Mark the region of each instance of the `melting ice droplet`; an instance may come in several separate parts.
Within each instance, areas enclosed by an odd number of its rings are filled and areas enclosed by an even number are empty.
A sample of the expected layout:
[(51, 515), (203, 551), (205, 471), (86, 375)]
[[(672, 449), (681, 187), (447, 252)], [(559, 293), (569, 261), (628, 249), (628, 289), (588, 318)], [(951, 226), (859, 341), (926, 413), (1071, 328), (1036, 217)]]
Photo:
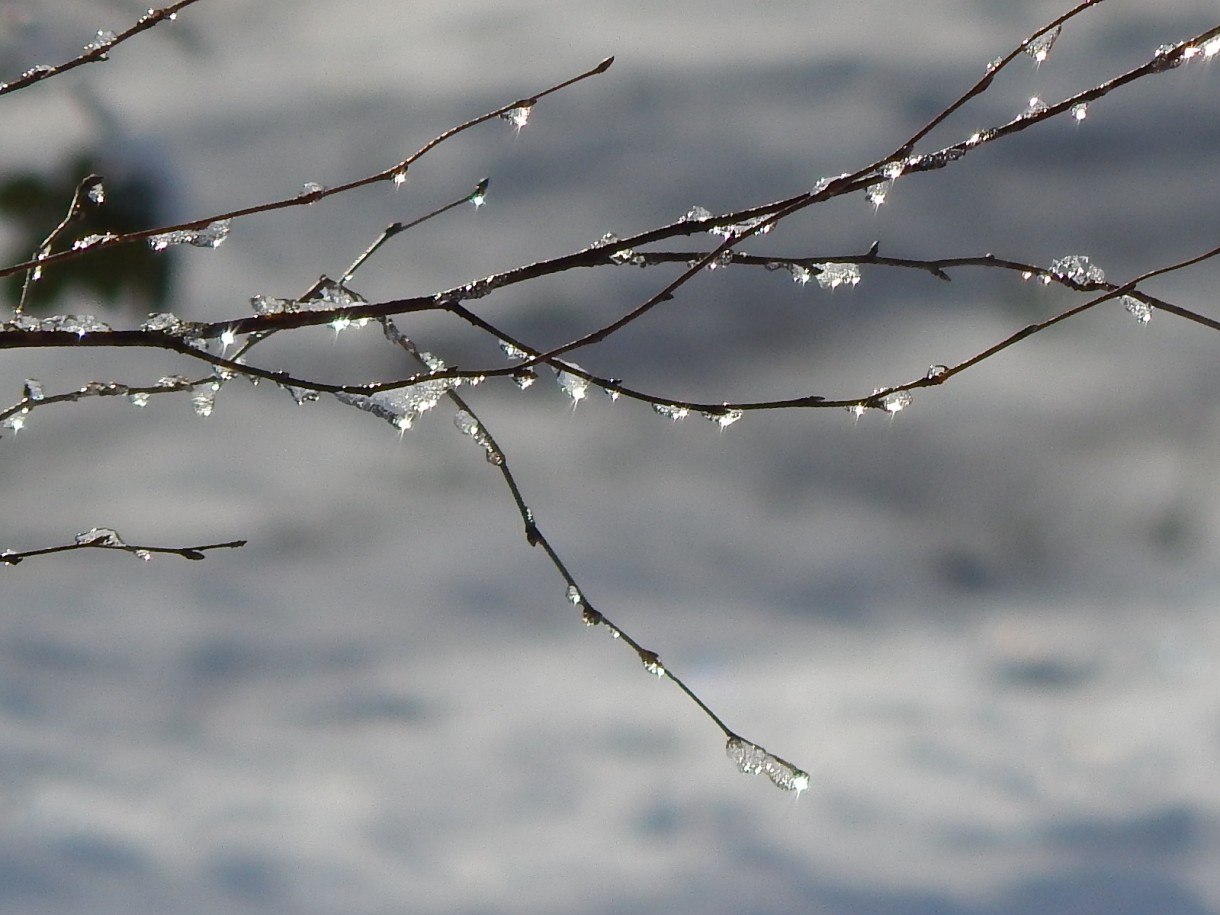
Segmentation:
[(1079, 284), (1104, 283), (1105, 276), (1104, 271), (1099, 267), (1091, 263), (1087, 256), (1079, 255), (1070, 255), (1054, 260), (1051, 265), (1051, 272)]
[(1132, 296), (1127, 295), (1122, 297), (1121, 301), (1128, 312), (1142, 325), (1147, 325), (1151, 319), (1153, 310), (1152, 306)]
[(822, 289), (834, 289), (844, 284), (854, 286), (860, 282), (861, 276), (858, 266), (854, 264), (828, 262), (813, 265), (818, 271), (817, 282)]
[(777, 787), (783, 790), (801, 792), (809, 788), (809, 774), (774, 756), (761, 747), (734, 735), (726, 742), (726, 753), (742, 774), (754, 774), (765, 773)]
[(1024, 47), (1025, 52), (1039, 65), (1047, 59), (1054, 44), (1061, 32), (1062, 26), (1055, 27), (1032, 40)]
[(532, 112), (533, 102), (527, 102), (501, 113), (500, 117), (510, 123), (519, 132), (522, 128), (528, 124)]
[(147, 239), (149, 246), (155, 251), (161, 251), (172, 246), (187, 244), (198, 247), (216, 248), (227, 238), (230, 230), (230, 219), (214, 221), (200, 230), (178, 230), (152, 236)]

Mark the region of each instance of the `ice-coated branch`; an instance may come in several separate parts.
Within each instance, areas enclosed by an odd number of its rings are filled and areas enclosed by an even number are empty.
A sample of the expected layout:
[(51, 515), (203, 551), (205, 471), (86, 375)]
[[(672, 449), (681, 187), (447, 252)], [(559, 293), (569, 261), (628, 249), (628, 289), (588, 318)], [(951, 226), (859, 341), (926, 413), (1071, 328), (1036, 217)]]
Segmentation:
[(131, 544), (124, 541), (112, 528), (93, 528), (76, 535), (73, 543), (44, 548), (19, 551), (0, 550), (0, 565), (14, 566), (28, 558), (66, 552), (89, 549), (100, 549), (127, 552), (144, 561), (150, 561), (154, 554), (169, 554), (196, 561), (205, 559), (206, 552), (221, 549), (236, 549), (246, 546), (247, 540), (240, 540), (186, 547), (169, 547)]
[(161, 9), (150, 9), (126, 30), (116, 33), (105, 30), (99, 30), (93, 40), (88, 43), (81, 54), (72, 59), (57, 65), (39, 65), (31, 68), (17, 78), (0, 84), (0, 97), (84, 65), (107, 60), (111, 50), (129, 39), (166, 21), (173, 21), (181, 10), (193, 4), (198, 0), (179, 0)]
[[(227, 226), (234, 220), (249, 216), (293, 207), (310, 205), (320, 200), (383, 181), (401, 184), (411, 166), (443, 142), (478, 125), (533, 106), (539, 100), (570, 86), (605, 72), (612, 65), (614, 58), (609, 56), (593, 68), (541, 91), (529, 98), (517, 100), (450, 128), (430, 140), (413, 153), (395, 164), (379, 172), (329, 188), (317, 186), (295, 196), (240, 208), (187, 222), (101, 238), (89, 246), (49, 255), (40, 261), (44, 268), (85, 254), (139, 241), (147, 241), (157, 247), (157, 239), (196, 235), (214, 226)], [(0, 269), (0, 278), (35, 266), (40, 262), (32, 260)]]

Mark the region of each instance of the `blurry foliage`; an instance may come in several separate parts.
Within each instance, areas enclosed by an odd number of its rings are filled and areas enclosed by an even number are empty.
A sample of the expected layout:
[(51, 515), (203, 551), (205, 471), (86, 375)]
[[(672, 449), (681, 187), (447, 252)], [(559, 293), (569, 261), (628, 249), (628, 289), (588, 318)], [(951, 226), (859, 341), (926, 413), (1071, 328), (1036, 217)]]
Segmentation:
[[(163, 204), (156, 183), (138, 176), (112, 179), (99, 169), (94, 156), (85, 152), (48, 174), (31, 171), (14, 172), (0, 179), (0, 219), (16, 233), (16, 239), (3, 254), (5, 264), (29, 260), (66, 213), (78, 183), (86, 176), (97, 172), (105, 177), (105, 205), (89, 208), (62, 233), (50, 250), (56, 252), (70, 248), (75, 240), (94, 234), (121, 234), (155, 226)], [(172, 276), (171, 259), (153, 252), (145, 245), (121, 245), (57, 265), (31, 287), (25, 307), (31, 311), (55, 311), (67, 293), (76, 293), (113, 308), (121, 304), (137, 313), (161, 310), (170, 292)], [(20, 297), (24, 274), (18, 274), (4, 279), (4, 302), (14, 305)]]

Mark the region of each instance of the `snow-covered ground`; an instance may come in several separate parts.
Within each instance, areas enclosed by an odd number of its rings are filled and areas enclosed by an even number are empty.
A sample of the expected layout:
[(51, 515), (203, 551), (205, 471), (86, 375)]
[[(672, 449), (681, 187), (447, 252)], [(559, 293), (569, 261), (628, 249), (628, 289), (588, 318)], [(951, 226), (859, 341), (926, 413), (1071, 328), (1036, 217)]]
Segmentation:
[[(195, 561), (80, 552), (0, 568), (0, 909), (7, 913), (619, 913), (1202, 913), (1220, 911), (1220, 612), (1216, 334), (1161, 312), (1143, 327), (1113, 303), (1018, 345), (890, 417), (818, 411), (753, 414), (723, 432), (696, 416), (676, 425), (641, 405), (594, 396), (573, 410), (556, 386), (485, 384), (468, 395), (501, 442), (535, 515), (595, 604), (678, 672), (732, 728), (809, 770), (812, 787), (798, 798), (735, 772), (717, 728), (606, 633), (582, 626), (554, 570), (530, 547), (500, 478), (440, 408), (405, 435), (330, 398), (298, 408), (283, 390), (231, 382), (203, 420), (182, 393), (137, 410), (115, 397), (37, 410), (21, 433), (0, 438), (0, 549), (37, 549), (100, 525), (143, 543), (182, 545), (248, 538), (249, 546)], [(492, 178), (487, 207), (459, 209), (378, 253), (353, 283), (370, 300), (421, 294), (673, 220), (696, 204), (717, 212), (791, 195), (885, 154), (977, 79), (990, 61), (1065, 8), (1053, 2), (777, 2), (438, 3), (204, 0), (95, 65), (0, 100), (0, 170), (55, 166), (90, 143), (113, 169), (155, 175), (174, 218), (191, 219), (380, 171), (446, 128), (617, 56), (611, 71), (541, 103), (524, 131), (489, 123), (428, 155), (406, 182), (236, 223), (222, 248), (179, 251), (174, 313), (199, 321), (245, 316), (251, 295), (292, 296), (345, 267), (389, 222), (412, 219)], [(779, 256), (866, 251), (916, 258), (988, 253), (1039, 263), (1085, 254), (1115, 281), (1211, 248), (1220, 234), (1214, 203), (1218, 62), (1200, 59), (1091, 104), (1087, 120), (1048, 123), (937, 172), (900, 179), (879, 211), (855, 197), (810, 210), (752, 247)], [(707, 275), (579, 363), (647, 390), (706, 400), (858, 395), (964, 358), (1079, 301), (1071, 293), (984, 270), (954, 270), (954, 282), (867, 267), (859, 287), (832, 291), (733, 266)], [(1103, 4), (1068, 26), (1043, 65), (1024, 58), (929, 141), (933, 149), (1142, 64), (1155, 49), (1218, 24), (1212, 2)], [(565, 275), (482, 298), (479, 311), (538, 344), (556, 344), (617, 317), (675, 275), (625, 266)], [(0, 77), (71, 55), (100, 28), (121, 29), (143, 11), (135, 2), (0, 3)], [(18, 399), (27, 376), (53, 394), (93, 380), (139, 383), (198, 369), (167, 353), (3, 351), (0, 408)], [(373, 328), (309, 333), (266, 353), (264, 364), (349, 382), (408, 373)], [(496, 358), (495, 351), (449, 321), (401, 321), (421, 345), (462, 366)], [(1215, 317), (1218, 265), (1209, 263), (1153, 282), (1148, 291)], [(84, 83), (111, 118), (103, 125), (81, 100)], [(98, 312), (118, 327), (143, 316)]]

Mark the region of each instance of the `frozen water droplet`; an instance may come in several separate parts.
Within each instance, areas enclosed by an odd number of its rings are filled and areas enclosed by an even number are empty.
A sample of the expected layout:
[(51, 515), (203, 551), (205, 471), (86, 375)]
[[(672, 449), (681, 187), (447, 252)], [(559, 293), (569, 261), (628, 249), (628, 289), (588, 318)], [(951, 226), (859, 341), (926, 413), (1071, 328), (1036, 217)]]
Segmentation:
[(666, 674), (666, 669), (658, 656), (653, 652), (645, 650), (641, 652), (641, 660), (644, 667), (647, 672), (658, 677), (664, 677)]
[(1061, 32), (1062, 26), (1058, 25), (1032, 40), (1025, 46), (1024, 50), (1038, 65), (1047, 60), (1054, 44)]
[(30, 411), (28, 407), (23, 408), (0, 421), (0, 427), (10, 429), (14, 434), (20, 431), (24, 427)]
[(826, 262), (828, 263), (815, 264), (814, 268), (818, 270), (817, 279), (819, 286), (824, 289), (835, 289), (844, 284), (854, 286), (860, 282), (861, 276), (859, 268), (856, 264)]
[(417, 356), (427, 367), (430, 371), (435, 372), (444, 371), (447, 367), (444, 360), (427, 351), (420, 351)]
[(1104, 283), (1105, 275), (1102, 269), (1092, 264), (1087, 256), (1079, 255), (1069, 255), (1053, 261), (1050, 268), (1051, 272), (1079, 284)]
[[(560, 388), (572, 401), (574, 406), (587, 396), (589, 381), (581, 375), (555, 368), (556, 379)], [(574, 363), (567, 363), (573, 370), (584, 371)]]
[(987, 73), (993, 73), (1003, 64), (1003, 57), (997, 57), (988, 63), (986, 70)]
[(738, 409), (726, 409), (719, 411), (707, 411), (702, 413), (703, 418), (715, 423), (722, 429), (726, 428), (740, 420), (744, 414), (742, 410)]
[(791, 274), (793, 282), (803, 286), (808, 284), (814, 276), (813, 271), (808, 268), (797, 264), (794, 263), (786, 265)]
[(528, 124), (532, 112), (533, 102), (531, 101), (510, 109), (501, 113), (500, 117), (510, 123), (519, 132), (522, 128)]
[(481, 431), (481, 427), (477, 419), (471, 414), (464, 410), (460, 410), (455, 414), (454, 421), (455, 425), (460, 432), (464, 435), (475, 437), (479, 435)]
[(393, 173), (391, 180), (396, 190), (406, 183), (408, 179), (407, 171), (404, 169)]
[(893, 184), (892, 180), (888, 179), (868, 186), (865, 193), (866, 200), (873, 205), (875, 209), (879, 208), (885, 201), (889, 191)]
[(120, 547), (126, 545), (120, 536), (113, 529), (96, 527), (85, 532), (79, 533), (74, 537), (74, 542), (79, 545), (91, 544), (95, 545)]
[(687, 211), (683, 218), (684, 221), (703, 221), (712, 218), (713, 213), (701, 206), (694, 206)]
[(279, 314), (298, 310), (298, 304), (295, 300), (280, 298), (270, 297), (259, 294), (249, 299), (252, 309), (256, 315)]
[(1029, 99), (1027, 106), (1022, 116), (1025, 117), (1035, 116), (1047, 110), (1048, 106), (1041, 98), (1034, 96)]
[(323, 193), (326, 189), (323, 184), (316, 182), (305, 182), (301, 190), (298, 195), (300, 197), (307, 197)]
[(754, 774), (765, 773), (777, 787), (783, 790), (801, 792), (809, 788), (809, 777), (807, 773), (774, 756), (761, 747), (739, 737), (730, 737), (726, 745), (726, 753), (742, 774)]
[(225, 219), (214, 222), (198, 230), (178, 230), (152, 236), (147, 239), (149, 246), (155, 251), (161, 251), (172, 246), (187, 244), (197, 247), (216, 248), (227, 238), (230, 230), (230, 220)]
[(146, 392), (133, 392), (128, 395), (128, 399), (131, 404), (137, 407), (143, 408), (148, 404), (151, 398), (150, 394)]
[(320, 396), (319, 392), (315, 390), (294, 385), (284, 383), (283, 387), (287, 390), (294, 400), (297, 405), (302, 405), (306, 403), (318, 401)]
[(523, 361), (529, 358), (529, 354), (519, 348), (510, 342), (501, 340), (499, 344), (500, 349), (508, 359), (515, 361)]
[(679, 405), (658, 403), (653, 403), (652, 408), (657, 414), (676, 422), (684, 419), (688, 416), (689, 412), (688, 408)]
[(161, 332), (169, 334), (180, 335), (190, 326), (171, 313), (153, 313), (139, 326), (142, 331)]
[(1205, 59), (1209, 59), (1220, 53), (1220, 36), (1215, 36), (1205, 41), (1202, 47), (1202, 52)]
[(102, 234), (91, 234), (78, 239), (73, 242), (73, 250), (83, 250), (111, 240), (117, 237), (112, 233), (107, 232)]
[(887, 163), (882, 169), (882, 173), (888, 180), (892, 182), (898, 179), (903, 173), (905, 169), (905, 161), (892, 161)]
[[(105, 30), (98, 30), (93, 40), (84, 46), (83, 50), (87, 53), (91, 53), (97, 51), (104, 51), (114, 44), (117, 36), (113, 31)], [(102, 59), (107, 59), (107, 55), (104, 53), (100, 55)]]
[(1073, 119), (1078, 122), (1082, 121), (1087, 117), (1088, 107), (1087, 102), (1080, 102), (1073, 105), (1070, 109), (1070, 113)]
[[(718, 225), (712, 227), (707, 231), (711, 234), (721, 237), (726, 240), (742, 236), (759, 226), (771, 218), (771, 214), (764, 214), (738, 223)], [(756, 231), (755, 235), (765, 235), (772, 229), (774, 224), (764, 226)]]
[(1152, 306), (1147, 303), (1132, 296), (1126, 295), (1120, 298), (1125, 308), (1142, 326), (1146, 326), (1151, 320), (1153, 310)]
[(96, 180), (89, 188), (87, 192), (87, 197), (90, 203), (96, 206), (99, 206), (104, 203), (106, 197), (104, 183), (100, 180)]
[(193, 409), (197, 415), (204, 418), (209, 417), (212, 413), (214, 408), (215, 392), (209, 389), (198, 391), (192, 394), (191, 400)]
[(867, 406), (863, 403), (854, 403), (846, 406), (845, 408), (852, 416), (854, 421), (858, 421), (867, 411)]
[(604, 616), (598, 611), (591, 607), (585, 606), (582, 611), (582, 619), (585, 625), (591, 627), (599, 625), (605, 622)]
[(528, 388), (537, 380), (538, 376), (536, 372), (531, 368), (522, 368), (513, 372), (512, 377), (513, 381), (519, 389), (524, 390)]
[(157, 382), (157, 387), (171, 389), (178, 389), (189, 388), (191, 384), (190, 380), (184, 376), (180, 375), (170, 375), (159, 378)]
[(913, 401), (913, 398), (909, 391), (894, 391), (882, 398), (881, 403), (882, 408), (891, 414), (897, 414), (911, 405)]
[(82, 337), (89, 333), (111, 331), (110, 326), (90, 315), (60, 315), (41, 319), (40, 330), (76, 333), (78, 337)]
[(568, 602), (574, 605), (580, 605), (584, 603), (584, 599), (578, 587), (574, 584), (569, 584), (566, 590), (566, 598)]
[(41, 401), (44, 397), (44, 391), (41, 382), (36, 379), (30, 378), (26, 378), (24, 384), (23, 392), (25, 400), (34, 401)]
[(1163, 44), (1158, 46), (1154, 54), (1154, 58), (1159, 59), (1160, 63), (1159, 70), (1165, 70), (1175, 68), (1184, 63), (1185, 58), (1184, 54), (1170, 58), (1172, 54), (1178, 49), (1179, 45), (1171, 44)]
[(54, 72), (55, 68), (53, 66), (45, 64), (38, 64), (29, 68), (21, 74), (23, 79), (39, 77)]

